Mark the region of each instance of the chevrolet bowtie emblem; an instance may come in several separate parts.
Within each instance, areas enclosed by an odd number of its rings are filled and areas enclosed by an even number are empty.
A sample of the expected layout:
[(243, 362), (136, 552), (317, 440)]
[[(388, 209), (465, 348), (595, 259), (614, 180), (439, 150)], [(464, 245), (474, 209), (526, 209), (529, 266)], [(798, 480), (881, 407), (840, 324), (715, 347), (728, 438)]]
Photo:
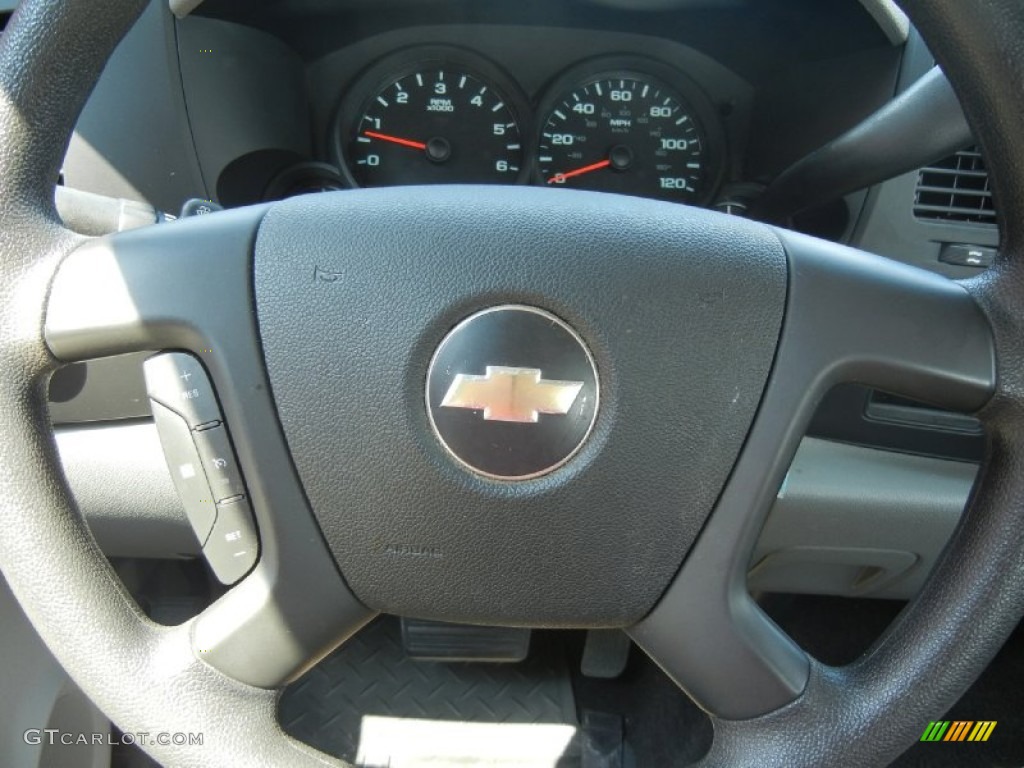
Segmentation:
[(540, 414), (564, 415), (568, 413), (584, 385), (583, 382), (551, 380), (541, 379), (542, 371), (537, 369), (496, 366), (486, 366), (484, 376), (461, 374), (456, 375), (441, 404), (442, 407), (482, 410), (484, 420), (523, 423), (537, 423)]

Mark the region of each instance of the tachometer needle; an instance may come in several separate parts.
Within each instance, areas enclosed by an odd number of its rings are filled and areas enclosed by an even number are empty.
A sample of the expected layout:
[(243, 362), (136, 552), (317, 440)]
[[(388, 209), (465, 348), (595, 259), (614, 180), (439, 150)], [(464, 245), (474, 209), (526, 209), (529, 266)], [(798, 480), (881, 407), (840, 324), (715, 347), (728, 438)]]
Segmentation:
[(370, 138), (390, 142), (404, 146), (420, 150), (426, 150), (427, 146), (426, 143), (405, 139), (373, 131), (365, 131), (364, 135)]
[(606, 159), (565, 173), (557, 173), (546, 181), (548, 184), (557, 183), (581, 175), (607, 167), (611, 165), (610, 159)]

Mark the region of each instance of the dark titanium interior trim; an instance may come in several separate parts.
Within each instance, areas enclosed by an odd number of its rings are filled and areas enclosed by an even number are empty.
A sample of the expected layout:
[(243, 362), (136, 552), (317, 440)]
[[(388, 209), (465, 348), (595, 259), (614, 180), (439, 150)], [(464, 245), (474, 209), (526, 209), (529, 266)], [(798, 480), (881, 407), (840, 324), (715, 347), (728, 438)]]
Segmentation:
[(200, 658), (240, 681), (271, 688), (296, 677), (373, 617), (349, 592), (324, 544), (297, 479), (279, 427), (263, 366), (252, 301), (252, 246), (265, 206), (187, 220), (91, 241), (65, 259), (53, 283), (46, 322), (46, 340), (54, 355), (67, 362), (148, 349), (180, 349), (201, 357), (211, 375), (233, 435), (241, 467), (247, 477), (261, 541), (262, 557), (253, 572), (197, 618), (192, 637)]

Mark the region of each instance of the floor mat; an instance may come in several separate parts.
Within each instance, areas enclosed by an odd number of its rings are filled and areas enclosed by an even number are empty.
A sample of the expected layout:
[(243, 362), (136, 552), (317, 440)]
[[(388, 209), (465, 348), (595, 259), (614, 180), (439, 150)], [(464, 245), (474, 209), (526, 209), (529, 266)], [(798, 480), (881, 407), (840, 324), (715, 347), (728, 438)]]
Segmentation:
[(518, 664), (444, 663), (413, 661), (403, 651), (398, 620), (383, 616), (285, 690), (279, 705), (279, 719), (286, 733), (325, 752), (369, 768), (445, 764), (503, 766), (574, 766), (579, 765), (575, 705), (563, 648), (555, 638), (537, 635), (528, 660)]

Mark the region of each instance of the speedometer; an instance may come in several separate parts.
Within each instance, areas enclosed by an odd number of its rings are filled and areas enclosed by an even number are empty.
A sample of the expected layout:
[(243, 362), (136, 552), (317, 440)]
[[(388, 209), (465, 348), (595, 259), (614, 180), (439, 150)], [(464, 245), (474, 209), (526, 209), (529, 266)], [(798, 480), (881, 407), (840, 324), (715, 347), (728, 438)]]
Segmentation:
[(711, 175), (708, 145), (705, 130), (696, 110), (674, 89), (650, 76), (633, 72), (597, 74), (558, 94), (541, 120), (537, 167), (542, 182), (548, 185), (613, 192), (691, 203), (705, 199)]

